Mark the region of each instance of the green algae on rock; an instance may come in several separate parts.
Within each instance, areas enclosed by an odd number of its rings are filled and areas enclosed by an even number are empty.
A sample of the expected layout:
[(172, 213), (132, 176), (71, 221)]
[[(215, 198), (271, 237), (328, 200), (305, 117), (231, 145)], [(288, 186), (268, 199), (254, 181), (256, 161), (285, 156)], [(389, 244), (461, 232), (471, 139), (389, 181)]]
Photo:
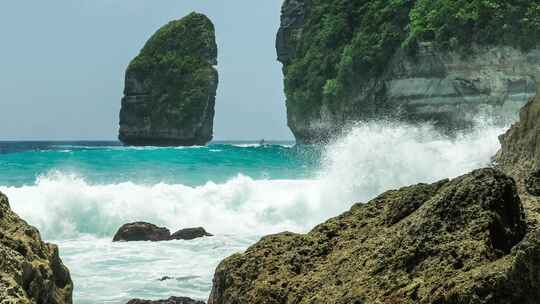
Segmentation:
[(148, 41), (140, 53), (129, 65), (126, 72), (125, 88), (120, 115), (119, 139), (125, 144), (134, 145), (182, 146), (203, 145), (212, 140), (215, 100), (218, 83), (218, 72), (214, 67), (217, 63), (217, 47), (215, 39), (215, 30), (211, 21), (204, 14), (192, 13), (182, 19), (170, 22), (155, 33)]
[(504, 112), (516, 112), (536, 90), (534, 78), (539, 79), (540, 55), (540, 6), (537, 1), (469, 0), (389, 0), (361, 1), (287, 0), (283, 3), (281, 24), (276, 43), (278, 60), (282, 62), (287, 102), (288, 124), (299, 142), (324, 141), (339, 133), (350, 124), (358, 120), (377, 119), (388, 116), (412, 121), (429, 120), (446, 129), (470, 124), (474, 115), (488, 106)]
[(73, 285), (69, 271), (63, 264), (59, 256), (58, 246), (43, 242), (37, 229), (29, 225), (15, 214), (10, 208), (7, 197), (0, 193), (0, 303), (35, 304), (72, 304), (72, 297)]
[(482, 169), (451, 180), (444, 180), (431, 185), (423, 184), (387, 192), (367, 203), (354, 205), (351, 210), (318, 226), (306, 235), (287, 233), (267, 236), (243, 253), (234, 255), (223, 261), (216, 270), (212, 292), (209, 299), (209, 304), (273, 303), (348, 303), (434, 303), (441, 304), (474, 303), (482, 304), (537, 303), (540, 291), (540, 233), (528, 229), (523, 208), (513, 179), (494, 169)]

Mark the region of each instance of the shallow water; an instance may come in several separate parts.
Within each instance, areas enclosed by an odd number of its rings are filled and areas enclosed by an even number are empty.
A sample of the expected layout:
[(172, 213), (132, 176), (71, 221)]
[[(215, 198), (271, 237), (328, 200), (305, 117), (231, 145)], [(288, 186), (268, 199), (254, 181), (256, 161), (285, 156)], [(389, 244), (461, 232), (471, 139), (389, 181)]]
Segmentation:
[[(210, 290), (213, 270), (224, 257), (243, 250), (266, 234), (283, 231), (306, 232), (315, 225), (350, 208), (354, 202), (364, 202), (386, 190), (419, 182), (430, 182), (463, 174), (475, 168), (489, 165), (491, 156), (499, 149), (498, 137), (506, 128), (483, 121), (473, 131), (450, 137), (441, 135), (429, 125), (406, 125), (389, 122), (376, 122), (357, 125), (342, 138), (325, 148), (293, 147), (292, 143), (274, 143), (263, 146), (253, 143), (215, 143), (205, 147), (181, 148), (127, 148), (115, 143), (0, 143), (0, 190), (9, 196), (13, 209), (29, 222), (39, 228), (44, 238), (59, 243), (64, 262), (70, 268), (75, 285), (74, 303), (123, 303), (134, 297), (157, 299), (175, 295), (206, 299)], [(119, 225), (136, 220), (148, 221), (174, 230), (186, 227), (202, 226), (217, 236), (191, 241), (115, 243), (110, 241)], [(173, 279), (159, 281), (166, 276)]]

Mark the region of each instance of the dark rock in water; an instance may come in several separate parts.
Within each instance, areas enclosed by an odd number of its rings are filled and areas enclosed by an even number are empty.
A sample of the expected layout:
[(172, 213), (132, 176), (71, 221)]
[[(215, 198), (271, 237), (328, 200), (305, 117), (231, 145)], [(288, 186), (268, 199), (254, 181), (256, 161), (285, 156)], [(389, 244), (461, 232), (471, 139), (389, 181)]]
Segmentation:
[(37, 229), (29, 225), (11, 210), (7, 197), (0, 193), (0, 303), (19, 303), (24, 304), (28, 303), (57, 304), (72, 304), (72, 297), (73, 285), (69, 271), (63, 263), (59, 256), (59, 250), (56, 245), (43, 242)]
[(205, 304), (205, 303), (201, 301), (197, 301), (186, 297), (172, 297), (166, 300), (159, 300), (155, 301), (145, 300), (135, 299), (131, 300), (125, 304)]
[(180, 240), (191, 240), (202, 237), (209, 236), (214, 236), (207, 232), (202, 227), (182, 229), (171, 235), (170, 230), (166, 228), (157, 226), (153, 224), (145, 222), (136, 222), (132, 223), (126, 224), (119, 228), (114, 237), (112, 242), (127, 241), (157, 241)]
[(177, 146), (203, 145), (212, 140), (215, 99), (218, 82), (218, 72), (214, 67), (217, 63), (217, 49), (214, 26), (204, 14), (192, 13), (180, 20), (173, 21), (163, 27), (150, 38), (138, 56), (131, 62), (126, 71), (124, 96), (121, 108), (119, 138), (124, 144), (133, 145)]
[(127, 241), (162, 241), (169, 240), (171, 235), (169, 230), (167, 228), (159, 227), (153, 224), (144, 222), (137, 222), (133, 223), (126, 224), (119, 228), (114, 237), (112, 242)]
[(157, 280), (160, 281), (165, 281), (175, 279), (172, 277), (168, 276), (164, 276), (161, 278)]
[(213, 236), (213, 235), (205, 231), (205, 229), (201, 227), (196, 227), (198, 228), (190, 228), (182, 229), (178, 231), (171, 235), (170, 239), (173, 240), (191, 240), (207, 236)]
[(307, 234), (283, 233), (265, 237), (242, 254), (236, 254), (223, 261), (216, 271), (208, 304), (295, 303), (400, 303), (405, 304), (422, 303), (441, 304), (474, 303), (482, 304), (537, 303), (540, 296), (540, 232), (527, 225), (524, 211), (513, 179), (494, 169), (481, 169), (460, 177), (429, 185), (421, 184), (387, 192), (365, 204), (356, 204), (349, 211), (318, 226)]
[[(482, 17), (461, 19), (460, 5), (450, 5), (451, 1), (359, 1), (285, 0), (282, 7), (281, 26), (277, 34), (276, 45), (278, 59), (283, 65), (288, 123), (298, 142), (305, 143), (324, 141), (337, 135), (356, 122), (392, 118), (408, 121), (432, 121), (440, 128), (446, 130), (469, 127), (477, 114), (487, 110), (502, 113), (511, 112), (515, 114), (535, 93), (540, 72), (540, 32), (536, 22), (540, 17), (535, 1), (510, 2), (502, 0), (493, 0), (491, 8), (481, 5), (468, 7), (468, 14)], [(498, 20), (522, 20), (523, 22), (510, 22), (504, 27), (496, 26)]]

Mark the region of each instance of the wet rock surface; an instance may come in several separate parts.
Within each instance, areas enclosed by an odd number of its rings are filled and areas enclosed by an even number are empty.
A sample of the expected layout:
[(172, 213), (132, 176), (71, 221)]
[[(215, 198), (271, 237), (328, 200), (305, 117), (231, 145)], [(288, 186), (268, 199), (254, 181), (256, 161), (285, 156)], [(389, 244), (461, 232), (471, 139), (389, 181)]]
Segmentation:
[(190, 298), (184, 297), (170, 297), (169, 299), (165, 300), (158, 300), (154, 301), (146, 300), (135, 299), (131, 300), (125, 304), (205, 304), (205, 303), (201, 301), (197, 301)]
[(43, 242), (37, 229), (29, 225), (12, 211), (6, 196), (0, 193), (0, 303), (35, 304), (68, 304), (72, 303), (73, 284), (69, 271), (60, 258), (58, 246)]
[(203, 237), (214, 236), (201, 227), (191, 228), (185, 228), (171, 234), (169, 229), (163, 227), (159, 227), (153, 224), (145, 222), (135, 222), (126, 224), (120, 227), (113, 238), (113, 242), (117, 242), (124, 241), (128, 242), (133, 241), (152, 241), (156, 242), (160, 241), (179, 240), (191, 240)]
[(116, 242), (125, 241), (127, 242), (132, 241), (162, 241), (169, 240), (170, 236), (170, 231), (166, 228), (157, 226), (153, 224), (144, 222), (136, 222), (132, 223), (126, 224), (119, 228), (114, 237), (112, 242)]

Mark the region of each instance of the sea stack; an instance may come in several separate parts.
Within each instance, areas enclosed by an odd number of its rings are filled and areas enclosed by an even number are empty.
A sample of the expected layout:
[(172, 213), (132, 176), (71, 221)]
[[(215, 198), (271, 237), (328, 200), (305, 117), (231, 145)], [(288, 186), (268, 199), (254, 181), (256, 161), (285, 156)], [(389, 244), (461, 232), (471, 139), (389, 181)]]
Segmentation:
[(215, 100), (218, 83), (218, 73), (214, 66), (217, 65), (217, 48), (214, 26), (209, 18), (200, 13), (192, 13), (182, 19), (170, 22), (155, 33), (147, 42), (139, 54), (128, 66), (125, 77), (125, 86), (120, 115), (119, 140), (127, 145), (146, 146), (181, 146), (204, 145), (212, 139)]

